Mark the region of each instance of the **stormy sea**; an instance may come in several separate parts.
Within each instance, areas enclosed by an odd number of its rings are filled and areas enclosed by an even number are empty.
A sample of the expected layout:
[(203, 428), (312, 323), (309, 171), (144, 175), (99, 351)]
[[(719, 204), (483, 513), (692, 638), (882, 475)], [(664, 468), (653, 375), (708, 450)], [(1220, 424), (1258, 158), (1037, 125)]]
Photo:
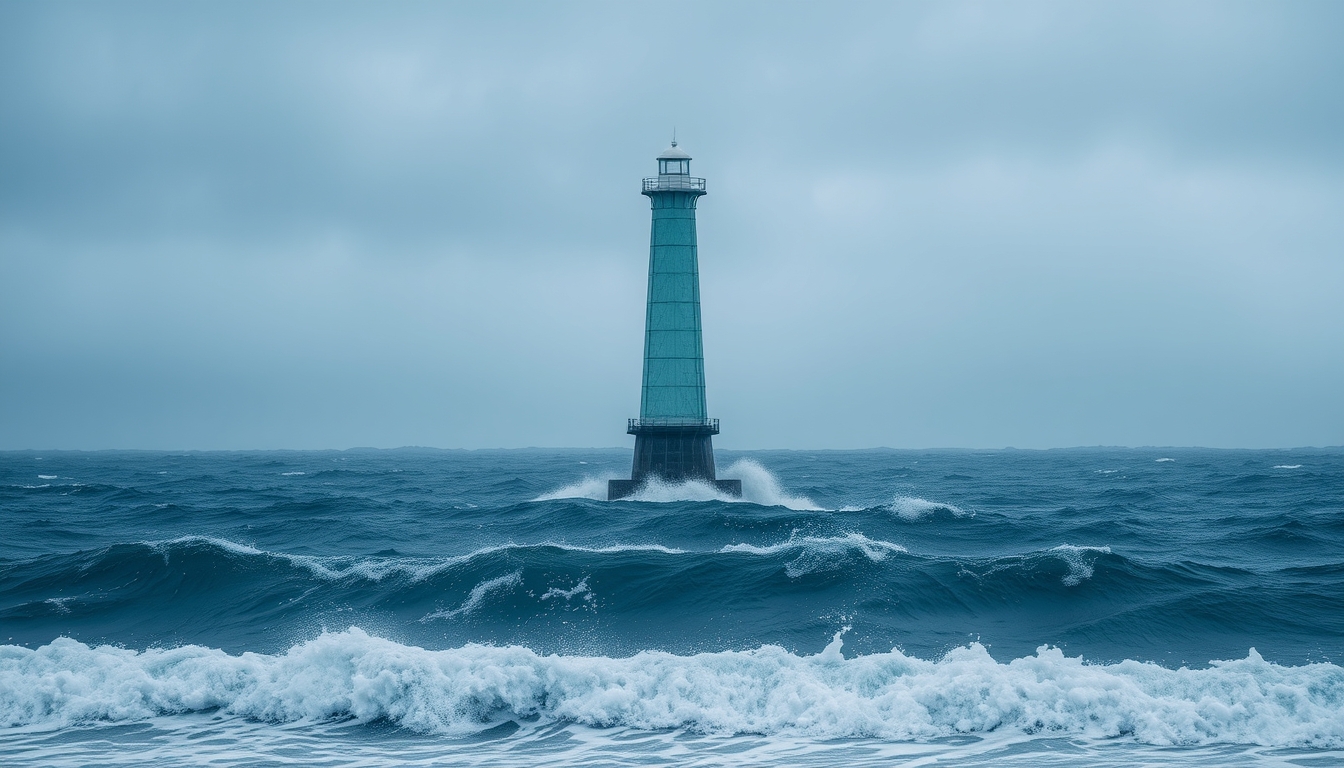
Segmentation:
[(13, 766), (138, 765), (844, 765), (1066, 766), (1153, 765), (1341, 765), (1344, 749), (1344, 450), (1079, 449), (1040, 451), (718, 451), (719, 476), (743, 480), (744, 499), (719, 498), (706, 486), (648, 487), (632, 500), (605, 501), (605, 480), (629, 474), (629, 450), (452, 451), (408, 449), (313, 452), (0, 452), (0, 764)]

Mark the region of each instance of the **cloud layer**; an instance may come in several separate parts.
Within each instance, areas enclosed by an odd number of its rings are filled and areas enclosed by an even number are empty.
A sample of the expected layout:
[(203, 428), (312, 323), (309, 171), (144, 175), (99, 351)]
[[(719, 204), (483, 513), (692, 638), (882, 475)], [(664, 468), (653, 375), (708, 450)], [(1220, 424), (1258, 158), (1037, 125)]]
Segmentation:
[(0, 16), (0, 448), (621, 445), (637, 408), (649, 213), (637, 185), (674, 126), (711, 191), (699, 210), (708, 395), (726, 447), (1176, 445), (1281, 446), (1344, 443), (1344, 170), (1343, 13), (1336, 4), (849, 4), (840, 9), (770, 4), (445, 6), (262, 4), (8, 4)]

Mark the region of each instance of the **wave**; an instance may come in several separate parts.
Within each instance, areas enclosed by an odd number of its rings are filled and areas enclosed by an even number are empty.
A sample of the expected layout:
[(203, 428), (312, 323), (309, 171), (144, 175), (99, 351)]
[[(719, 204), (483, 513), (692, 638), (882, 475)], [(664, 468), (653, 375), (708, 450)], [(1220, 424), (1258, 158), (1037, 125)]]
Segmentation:
[(871, 539), (859, 533), (851, 533), (840, 537), (811, 537), (792, 535), (788, 540), (774, 545), (760, 546), (745, 543), (728, 545), (721, 548), (720, 553), (746, 553), (754, 555), (771, 556), (782, 554), (797, 553), (797, 557), (785, 565), (786, 574), (792, 579), (814, 573), (836, 570), (843, 566), (851, 554), (860, 553), (871, 562), (881, 562), (890, 555), (907, 553), (907, 549), (899, 544)]
[(922, 498), (906, 496), (898, 496), (886, 509), (896, 514), (903, 519), (912, 521), (941, 512), (949, 513), (955, 517), (974, 516), (954, 505), (926, 500)]
[[(749, 555), (780, 559), (789, 578), (842, 570), (857, 557), (875, 563), (908, 551), (904, 546), (853, 532), (833, 536), (801, 535), (796, 530), (786, 539), (772, 544), (732, 543), (715, 549), (689, 550), (657, 544), (620, 543), (596, 546), (549, 541), (492, 545), (451, 556), (359, 555), (315, 556), (271, 551), (217, 537), (187, 536), (167, 540), (113, 545), (100, 549), (13, 563), (0, 570), (0, 576), (13, 579), (41, 605), (62, 614), (85, 602), (86, 595), (127, 591), (146, 599), (170, 589), (175, 599), (183, 595), (174, 573), (226, 574), (225, 583), (250, 582), (254, 589), (283, 591), (302, 587), (306, 579), (337, 586), (378, 585), (384, 595), (403, 588), (438, 589), (444, 585), (437, 578), (452, 573), (455, 578), (476, 576), (478, 585), (460, 606), (435, 610), (420, 621), (470, 616), (488, 597), (522, 581), (515, 565), (526, 562), (528, 568), (658, 567), (645, 556), (692, 556), (708, 561), (727, 555)], [(618, 556), (614, 561), (571, 560), (566, 555)], [(60, 594), (76, 588), (84, 596), (63, 596), (47, 599), (53, 590)], [(621, 564), (620, 556), (637, 556), (637, 563)], [(199, 584), (208, 591), (219, 587), (215, 581)], [(511, 574), (498, 576), (500, 566), (510, 568)], [(126, 573), (137, 575), (127, 584)], [(562, 591), (554, 596), (574, 597)]]
[[(981, 579), (1006, 571), (1028, 574), (1047, 573), (1046, 569), (1042, 568), (1043, 561), (1054, 559), (1062, 562), (1068, 570), (1060, 578), (1060, 583), (1068, 587), (1075, 587), (1092, 578), (1095, 572), (1095, 562), (1098, 556), (1113, 554), (1109, 546), (1083, 546), (1062, 544), (1052, 548), (1023, 555), (1008, 555), (990, 559), (982, 570), (973, 563), (962, 565), (962, 572)], [(1131, 562), (1122, 558), (1120, 562), (1133, 566)]]
[(1107, 546), (1079, 546), (1063, 544), (1052, 548), (1049, 552), (1058, 556), (1068, 565), (1069, 571), (1060, 581), (1066, 586), (1076, 586), (1094, 575), (1094, 565), (1085, 559), (1084, 555), (1088, 553), (1111, 555), (1111, 549)]
[[(743, 502), (767, 506), (780, 506), (799, 511), (825, 511), (806, 496), (794, 495), (784, 491), (778, 480), (770, 471), (754, 460), (742, 459), (735, 462), (720, 474), (723, 478), (741, 479), (743, 493), (740, 498), (727, 495), (708, 483), (697, 481), (670, 483), (651, 480), (624, 501), (665, 503), (690, 501), (695, 502), (717, 501), (730, 503)], [(577, 498), (607, 501), (607, 483), (610, 478), (588, 477), (533, 498), (535, 502)]]
[(1245, 659), (1213, 662), (1206, 669), (1170, 669), (1136, 660), (1098, 666), (1043, 645), (1032, 655), (1000, 664), (979, 644), (956, 648), (934, 662), (908, 656), (897, 650), (845, 659), (840, 631), (821, 653), (803, 657), (774, 646), (682, 656), (646, 650), (630, 657), (540, 655), (527, 648), (472, 645), (438, 652), (400, 644), (352, 628), (293, 646), (284, 654), (230, 653), (198, 645), (138, 651), (108, 646), (92, 647), (64, 637), (34, 650), (0, 645), (0, 724), (10, 727), (56, 728), (93, 722), (133, 722), (155, 717), (216, 710), (265, 722), (386, 721), (424, 734), (467, 735), (515, 718), (644, 729), (685, 729), (699, 733), (920, 740), (994, 731), (1096, 738), (1124, 737), (1151, 745), (1246, 744), (1337, 749), (1344, 744), (1344, 668), (1326, 662), (1290, 667), (1267, 662), (1252, 648)]
[(183, 537), (173, 540), (145, 543), (168, 559), (177, 545), (203, 544), (234, 554), (283, 560), (306, 570), (326, 581), (341, 581), (359, 579), (378, 582), (394, 576), (404, 577), (413, 582), (423, 581), (443, 571), (479, 558), (503, 552), (554, 549), (569, 552), (604, 554), (635, 552), (653, 552), (663, 554), (684, 554), (682, 550), (655, 544), (616, 544), (598, 547), (577, 545), (548, 541), (531, 544), (510, 543), (483, 547), (460, 555), (431, 558), (396, 556), (314, 556), (272, 552), (214, 537)]

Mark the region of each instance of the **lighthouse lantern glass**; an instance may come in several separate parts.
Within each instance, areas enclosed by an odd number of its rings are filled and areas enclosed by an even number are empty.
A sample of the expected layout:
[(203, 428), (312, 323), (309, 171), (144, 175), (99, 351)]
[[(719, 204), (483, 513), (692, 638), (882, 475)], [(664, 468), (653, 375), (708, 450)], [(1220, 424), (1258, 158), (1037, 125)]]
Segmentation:
[(670, 160), (659, 160), (660, 166), (659, 173), (663, 175), (674, 174), (684, 175), (689, 174), (689, 160), (681, 159), (674, 159)]

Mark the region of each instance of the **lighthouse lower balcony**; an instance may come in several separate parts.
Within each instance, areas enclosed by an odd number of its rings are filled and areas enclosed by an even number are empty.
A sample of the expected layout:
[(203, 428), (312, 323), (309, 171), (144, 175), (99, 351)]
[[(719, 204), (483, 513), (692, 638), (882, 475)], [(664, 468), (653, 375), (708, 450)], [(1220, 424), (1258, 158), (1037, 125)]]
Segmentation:
[(719, 434), (719, 419), (684, 419), (662, 418), (629, 418), (627, 434), (636, 435), (653, 432), (683, 431), (702, 434), (713, 435)]

